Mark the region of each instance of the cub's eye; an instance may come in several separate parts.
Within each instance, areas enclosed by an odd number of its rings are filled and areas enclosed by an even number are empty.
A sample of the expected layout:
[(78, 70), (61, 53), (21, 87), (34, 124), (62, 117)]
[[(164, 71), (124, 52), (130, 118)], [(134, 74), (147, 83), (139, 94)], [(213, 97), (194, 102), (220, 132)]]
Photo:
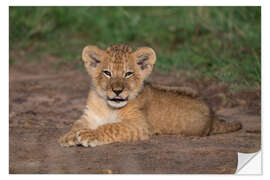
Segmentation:
[(127, 78), (131, 76), (132, 74), (133, 76), (133, 72), (129, 72), (125, 73), (125, 78)]
[(111, 77), (111, 72), (104, 70), (103, 72), (106, 76)]

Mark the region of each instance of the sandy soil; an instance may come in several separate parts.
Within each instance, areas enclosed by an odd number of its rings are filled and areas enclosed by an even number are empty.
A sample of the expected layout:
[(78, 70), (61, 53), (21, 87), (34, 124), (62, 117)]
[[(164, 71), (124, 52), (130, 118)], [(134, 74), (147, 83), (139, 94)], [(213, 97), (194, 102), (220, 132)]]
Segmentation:
[(237, 166), (237, 152), (251, 153), (259, 150), (261, 142), (260, 91), (242, 91), (235, 93), (230, 93), (227, 85), (207, 80), (190, 79), (183, 77), (177, 77), (172, 74), (163, 75), (156, 72), (151, 76), (150, 81), (162, 84), (177, 86), (187, 86), (196, 89), (203, 98), (221, 115), (225, 116), (229, 120), (241, 121), (244, 128), (237, 132), (226, 134), (203, 137), (182, 137), (178, 135), (165, 135), (155, 136), (146, 141), (127, 143), (118, 143), (92, 148), (77, 147), (63, 148), (57, 143), (58, 138), (70, 129), (74, 121), (82, 114), (87, 96), (89, 85), (89, 79), (86, 73), (65, 66), (53, 71), (50, 64), (55, 59), (49, 58), (38, 65), (33, 63), (18, 62), (10, 67), (10, 96), (9, 129), (10, 139), (9, 144), (10, 158), (9, 170), (11, 174), (24, 173), (234, 173)]

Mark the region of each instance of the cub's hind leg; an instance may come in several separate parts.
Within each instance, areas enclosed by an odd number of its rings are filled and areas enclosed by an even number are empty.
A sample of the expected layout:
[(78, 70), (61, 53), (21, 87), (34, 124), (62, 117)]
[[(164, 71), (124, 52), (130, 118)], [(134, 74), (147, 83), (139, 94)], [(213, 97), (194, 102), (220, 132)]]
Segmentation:
[(242, 128), (242, 124), (240, 122), (236, 121), (227, 121), (223, 118), (225, 117), (218, 116), (220, 117), (212, 117), (214, 118), (213, 121), (212, 128), (210, 133), (211, 135), (214, 134), (220, 134), (232, 132), (240, 130)]

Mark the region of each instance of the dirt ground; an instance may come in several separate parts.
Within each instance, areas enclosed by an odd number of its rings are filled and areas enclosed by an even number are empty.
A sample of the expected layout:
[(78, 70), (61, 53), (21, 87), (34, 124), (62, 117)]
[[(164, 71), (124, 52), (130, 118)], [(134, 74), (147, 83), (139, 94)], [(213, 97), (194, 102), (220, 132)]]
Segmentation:
[(146, 141), (127, 143), (118, 143), (89, 148), (80, 147), (64, 148), (58, 144), (58, 138), (70, 129), (74, 121), (79, 118), (84, 108), (89, 86), (89, 79), (86, 72), (75, 70), (66, 65), (56, 70), (51, 67), (51, 63), (58, 60), (48, 56), (47, 61), (42, 61), (39, 65), (21, 60), (14, 65), (10, 66), (9, 93), (9, 137), (9, 170), (11, 174), (47, 173), (171, 173), (234, 173), (237, 167), (237, 152), (250, 153), (258, 151), (261, 145), (261, 122), (260, 111), (261, 107), (260, 100), (261, 96), (260, 90), (254, 91), (243, 90), (236, 93), (229, 92), (228, 85), (208, 80), (190, 79), (181, 76), (177, 77), (173, 73), (166, 75), (156, 72), (150, 77), (150, 81), (161, 84), (177, 86), (187, 86), (198, 90), (200, 96), (204, 98), (215, 109), (217, 113), (224, 116), (229, 120), (242, 122), (243, 128), (237, 132), (226, 134), (203, 137), (182, 137), (178, 135), (165, 135), (155, 136)]

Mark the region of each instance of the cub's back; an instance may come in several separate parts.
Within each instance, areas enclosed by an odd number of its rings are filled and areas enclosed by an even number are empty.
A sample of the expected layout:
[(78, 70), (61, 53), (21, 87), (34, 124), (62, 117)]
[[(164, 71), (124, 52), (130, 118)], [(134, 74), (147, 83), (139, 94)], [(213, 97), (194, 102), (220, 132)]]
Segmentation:
[(147, 121), (150, 127), (152, 134), (158, 133), (165, 134), (172, 134), (179, 133), (185, 135), (190, 135), (199, 136), (208, 134), (211, 121), (210, 115), (210, 111), (207, 105), (202, 101), (190, 96), (182, 94), (178, 92), (169, 91), (165, 89), (159, 89), (147, 84), (144, 89), (143, 94), (144, 98), (146, 98), (146, 115)]

